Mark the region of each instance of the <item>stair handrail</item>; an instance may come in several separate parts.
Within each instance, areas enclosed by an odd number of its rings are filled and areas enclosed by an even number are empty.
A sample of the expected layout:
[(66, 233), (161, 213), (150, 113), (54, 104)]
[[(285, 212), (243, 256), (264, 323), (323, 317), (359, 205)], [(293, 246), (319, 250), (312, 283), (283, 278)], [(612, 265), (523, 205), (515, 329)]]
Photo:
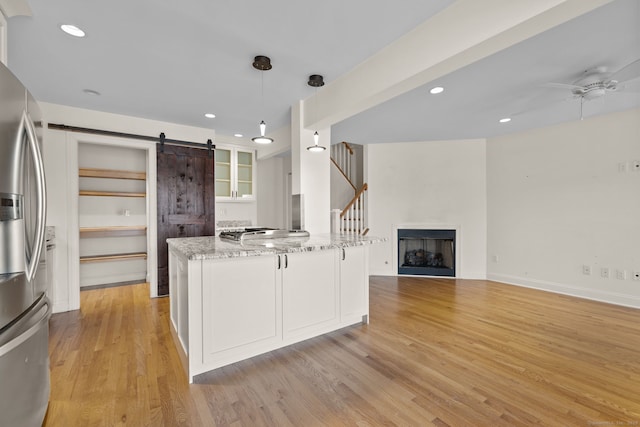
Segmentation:
[(368, 184), (364, 183), (363, 185), (353, 198), (340, 214), (340, 233), (351, 233), (365, 235), (369, 230), (366, 226), (366, 220), (365, 216), (366, 212), (365, 205), (365, 193), (368, 188)]
[(352, 166), (354, 151), (352, 147), (345, 141), (343, 141), (339, 144), (333, 145), (331, 148), (331, 159), (345, 178), (356, 191), (356, 187), (353, 183), (355, 182), (355, 177), (353, 176), (354, 170)]
[(352, 155), (354, 154), (354, 151), (348, 142), (344, 141), (342, 141), (341, 144), (345, 144), (344, 145), (349, 152), (351, 156)]
[(346, 174), (340, 166), (333, 157), (330, 157), (331, 162), (335, 165), (338, 170), (345, 179), (349, 185), (353, 188), (354, 192), (354, 194), (357, 190), (357, 189), (351, 180)]
[(369, 188), (368, 187), (367, 183), (365, 183), (343, 210), (341, 213), (342, 218), (355, 203), (360, 197), (364, 191), (365, 191)]

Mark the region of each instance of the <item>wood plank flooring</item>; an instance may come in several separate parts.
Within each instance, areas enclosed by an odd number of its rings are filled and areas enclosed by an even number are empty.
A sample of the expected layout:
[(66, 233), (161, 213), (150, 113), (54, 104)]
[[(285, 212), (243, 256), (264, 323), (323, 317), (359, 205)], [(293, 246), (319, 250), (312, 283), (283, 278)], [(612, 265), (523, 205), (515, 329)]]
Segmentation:
[(633, 309), (485, 281), (382, 277), (370, 277), (370, 325), (350, 327), (199, 376), (197, 384), (189, 385), (169, 331), (169, 298), (148, 299), (148, 284), (82, 291), (80, 311), (53, 315), (50, 326), (51, 398), (45, 426), (389, 426), (571, 426), (640, 426), (640, 310)]

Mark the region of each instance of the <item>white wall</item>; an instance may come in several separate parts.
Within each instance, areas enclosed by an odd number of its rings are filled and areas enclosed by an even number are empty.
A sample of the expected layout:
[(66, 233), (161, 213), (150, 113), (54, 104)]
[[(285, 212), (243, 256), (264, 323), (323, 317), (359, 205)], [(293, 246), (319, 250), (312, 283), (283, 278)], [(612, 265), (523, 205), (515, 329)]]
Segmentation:
[[(303, 194), (303, 228), (313, 234), (330, 233), (330, 158), (328, 149), (318, 153), (308, 151), (307, 147), (313, 144), (313, 135), (314, 131), (304, 128), (302, 122), (304, 111), (303, 103), (300, 102), (292, 107), (291, 157), (292, 165), (292, 194)], [(318, 145), (329, 147), (331, 135), (330, 128), (316, 129), (320, 136)]]
[(462, 140), (407, 143), (373, 144), (365, 146), (366, 169), (365, 180), (369, 185), (369, 235), (389, 238), (387, 242), (371, 246), (370, 274), (395, 275), (393, 268), (395, 249), (394, 227), (400, 224), (439, 224), (456, 226), (460, 234), (459, 238), (460, 264), (455, 275), (460, 278), (484, 278), (486, 274), (486, 185), (485, 140)]
[[(492, 139), (487, 141), (488, 197), (488, 278), (495, 280), (626, 305), (640, 307), (640, 281), (632, 281), (632, 271), (640, 271), (640, 172), (630, 170), (634, 161), (640, 161), (640, 110), (631, 110)], [(591, 266), (591, 275), (583, 275), (583, 265)], [(609, 268), (609, 278), (602, 278), (601, 268)], [(626, 278), (617, 279), (616, 270), (626, 273)]]
[(285, 228), (285, 206), (285, 189), (286, 187), (285, 160), (290, 161), (290, 157), (285, 158), (279, 157), (272, 157), (258, 161), (257, 192), (258, 197), (257, 210), (257, 225), (278, 228)]
[(7, 66), (7, 35), (8, 31), (6, 18), (1, 9), (0, 12), (0, 62)]

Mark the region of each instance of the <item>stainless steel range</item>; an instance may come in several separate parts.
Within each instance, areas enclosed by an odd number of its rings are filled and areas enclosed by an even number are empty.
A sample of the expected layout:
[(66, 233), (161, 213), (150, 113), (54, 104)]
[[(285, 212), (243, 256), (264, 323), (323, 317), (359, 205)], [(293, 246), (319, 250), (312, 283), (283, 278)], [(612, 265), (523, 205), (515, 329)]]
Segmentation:
[(294, 237), (309, 237), (309, 232), (302, 230), (293, 230), (277, 229), (260, 227), (258, 228), (245, 228), (244, 230), (224, 231), (220, 232), (219, 238), (227, 240), (240, 241), (263, 239), (285, 238)]

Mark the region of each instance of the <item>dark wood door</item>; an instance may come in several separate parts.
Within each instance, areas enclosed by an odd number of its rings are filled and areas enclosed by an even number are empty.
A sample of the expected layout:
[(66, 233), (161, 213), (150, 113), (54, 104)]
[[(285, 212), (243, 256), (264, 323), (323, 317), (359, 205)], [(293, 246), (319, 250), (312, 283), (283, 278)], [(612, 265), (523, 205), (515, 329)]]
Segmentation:
[(214, 157), (212, 152), (202, 149), (179, 146), (165, 145), (163, 152), (158, 144), (157, 151), (157, 205), (158, 223), (157, 231), (158, 239), (158, 295), (165, 295), (169, 294), (168, 273), (168, 250), (166, 239), (176, 237), (214, 236), (215, 232), (215, 216)]

